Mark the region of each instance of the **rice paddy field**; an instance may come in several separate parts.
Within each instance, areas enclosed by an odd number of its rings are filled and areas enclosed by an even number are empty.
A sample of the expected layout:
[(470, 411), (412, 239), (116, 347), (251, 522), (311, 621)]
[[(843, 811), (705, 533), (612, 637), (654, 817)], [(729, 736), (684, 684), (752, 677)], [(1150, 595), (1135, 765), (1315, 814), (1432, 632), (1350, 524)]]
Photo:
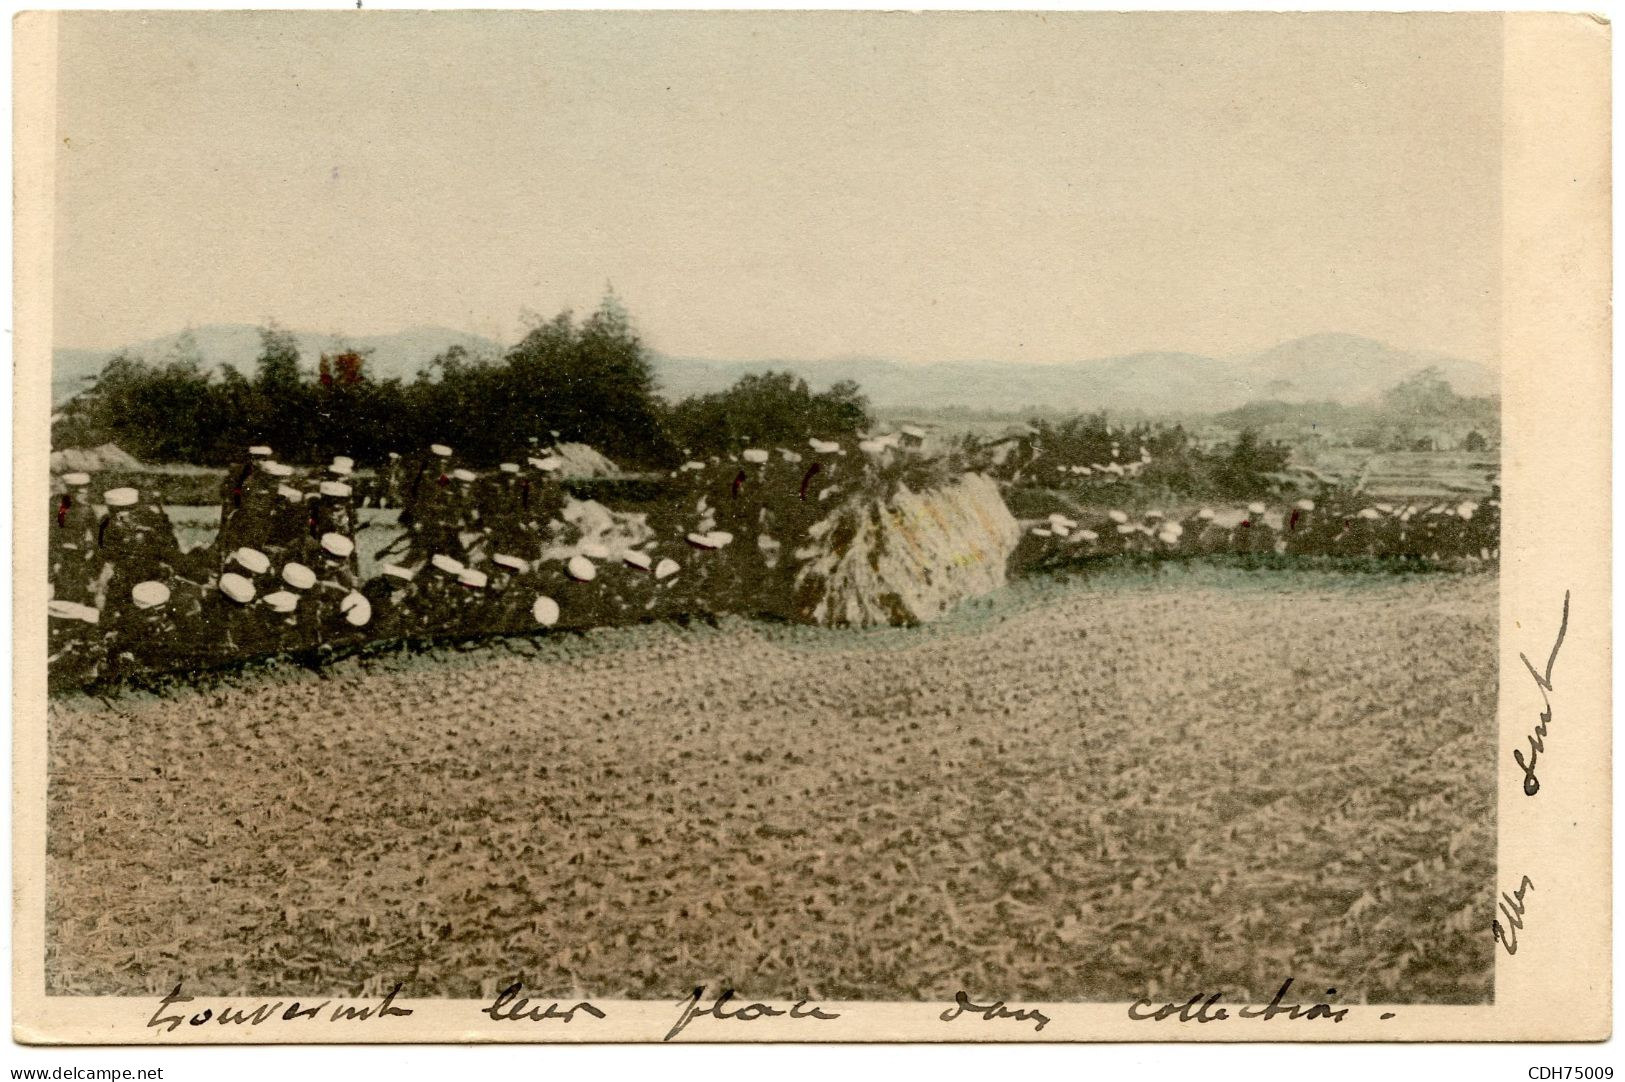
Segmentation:
[(404, 981), (404, 996), (486, 996), (518, 977), (539, 995), (676, 1000), (700, 982), (760, 998), (950, 999), (959, 988), (1015, 1000), (1120, 1000), (1210, 992), (1266, 1000), (1287, 976), (1351, 1002), (1467, 1003), (1492, 997), (1496, 583), (1492, 574), (1365, 575), (1180, 566), (1076, 580), (1025, 580), (928, 628), (838, 632), (727, 619), (716, 627), (645, 626), (350, 659), (320, 673), (290, 667), (239, 673), (164, 692), (55, 699), (49, 713), (48, 991), (55, 994), (157, 995), (184, 979), (189, 994), (370, 994)]

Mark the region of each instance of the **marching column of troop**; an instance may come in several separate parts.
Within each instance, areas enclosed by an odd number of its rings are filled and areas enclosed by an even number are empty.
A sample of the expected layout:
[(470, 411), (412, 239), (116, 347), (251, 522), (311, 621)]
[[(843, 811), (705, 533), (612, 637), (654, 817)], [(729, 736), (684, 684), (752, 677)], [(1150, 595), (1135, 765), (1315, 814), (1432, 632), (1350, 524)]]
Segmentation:
[(653, 512), (665, 535), (612, 546), (584, 538), (574, 545), (561, 543), (567, 517), (560, 458), (533, 443), (527, 454), (482, 474), (461, 466), (451, 447), (437, 443), (415, 457), (392, 454), (374, 491), (399, 510), (400, 535), (376, 557), (376, 572), (364, 580), (356, 540), (361, 525), (352, 459), (338, 456), (325, 468), (308, 472), (277, 461), (270, 447), (256, 446), (221, 481), (219, 529), (212, 545), (184, 553), (162, 506), (131, 487), (96, 493), (89, 474), (69, 473), (56, 479), (50, 536), (50, 671), (53, 684), (70, 686), (141, 673), (205, 667), (266, 654), (312, 650), (328, 653), (368, 640), (594, 626), (704, 609), (695, 589), (682, 589), (678, 571), (712, 553), (718, 575), (731, 535), (713, 526), (703, 535)]
[[(877, 478), (909, 459), (924, 435), (906, 428), (896, 435), (850, 443), (813, 439), (803, 451), (758, 449), (683, 465), (667, 479), (665, 495), (618, 534), (603, 507), (566, 501), (558, 455), (538, 446), (480, 474), (459, 464), (451, 447), (438, 443), (415, 455), (392, 454), (371, 491), (399, 511), (400, 533), (363, 568), (356, 540), (362, 525), (354, 461), (342, 455), (320, 470), (300, 470), (276, 460), (270, 447), (254, 446), (221, 482), (219, 529), (211, 545), (184, 553), (162, 505), (130, 486), (98, 492), (86, 472), (58, 476), (51, 499), (49, 669), (54, 686), (72, 686), (147, 672), (195, 669), (277, 652), (332, 654), (365, 641), (592, 626), (733, 612), (786, 614), (795, 608), (797, 549), (829, 526), (828, 511), (845, 495), (876, 488)], [(1031, 529), (1016, 557), (1027, 568), (1063, 567), (1096, 559), (1273, 554), (1492, 560), (1498, 558), (1499, 488), (1484, 500), (1398, 507), (1332, 491), (1273, 510), (1261, 502), (1227, 513), (1204, 507), (1183, 517), (1113, 510), (1086, 522), (1058, 513)], [(585, 506), (601, 517), (595, 530), (581, 519)]]
[(1274, 509), (1260, 501), (1222, 512), (1205, 506), (1178, 520), (1153, 509), (1134, 515), (1115, 509), (1087, 522), (1058, 512), (1029, 530), (1018, 557), (1027, 567), (1057, 567), (1109, 557), (1126, 556), (1157, 560), (1220, 555), (1263, 557), (1274, 554), (1430, 561), (1494, 562), (1499, 558), (1500, 488), (1492, 482), (1492, 493), (1484, 499), (1401, 505), (1387, 502), (1367, 503), (1352, 495), (1334, 491), (1322, 493), (1320, 500), (1304, 498)]

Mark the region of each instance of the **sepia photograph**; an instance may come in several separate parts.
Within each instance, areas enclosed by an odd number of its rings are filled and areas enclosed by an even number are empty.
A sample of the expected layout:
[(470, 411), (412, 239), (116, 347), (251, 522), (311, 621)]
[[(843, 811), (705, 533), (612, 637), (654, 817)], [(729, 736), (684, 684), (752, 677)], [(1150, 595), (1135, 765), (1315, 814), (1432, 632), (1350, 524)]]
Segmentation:
[[(364, 1025), (320, 1040), (364, 1040), (423, 1000), (462, 1000), (481, 1022), (546, 1021), (506, 1040), (587, 1039), (625, 1001), (655, 1004), (662, 1023), (631, 1039), (752, 1040), (745, 1022), (770, 1017), (788, 1040), (825, 1041), (842, 1004), (920, 1004), (944, 1040), (1054, 1039), (1055, 1004), (1107, 1005), (1135, 1023), (1276, 1019), (1265, 1040), (1337, 1039), (1344, 1019), (1497, 1004), (1499, 964), (1540, 949), (1538, 877), (1506, 863), (1508, 816), (1563, 788), (1575, 747), (1540, 742), (1574, 654), (1566, 586), (1505, 627), (1503, 483), (1528, 430), (1503, 429), (1504, 381), (1533, 358), (1508, 352), (1506, 27), (1502, 15), (1224, 15), (1007, 13), (75, 12), (52, 15), (47, 257), (48, 440), (15, 528), (44, 540), (24, 577), (45, 593), (42, 633), (38, 995), (51, 1002), (128, 1000), (132, 1039), (268, 1040), (342, 1001)], [(1573, 619), (1606, 636), (1607, 612), (1575, 594)], [(1525, 697), (1502, 736), (1503, 682)]]

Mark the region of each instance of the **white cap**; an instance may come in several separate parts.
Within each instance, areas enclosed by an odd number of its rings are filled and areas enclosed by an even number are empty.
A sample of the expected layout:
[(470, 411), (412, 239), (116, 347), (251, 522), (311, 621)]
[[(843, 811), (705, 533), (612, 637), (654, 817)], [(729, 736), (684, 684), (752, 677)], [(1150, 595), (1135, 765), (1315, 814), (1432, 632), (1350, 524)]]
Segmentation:
[(675, 574), (680, 570), (680, 566), (674, 559), (666, 558), (660, 561), (656, 566), (654, 570), (655, 577), (660, 580), (666, 579)]
[(281, 579), (289, 585), (301, 590), (309, 589), (315, 585), (317, 577), (312, 569), (298, 562), (290, 562), (284, 565), (281, 574)]
[(466, 567), (458, 575), (458, 580), (462, 585), (473, 588), (484, 588), (488, 583), (488, 576), (485, 572)]
[(584, 556), (578, 555), (571, 557), (567, 563), (567, 571), (570, 576), (580, 581), (592, 581), (596, 576), (596, 569), (593, 563)]
[(1384, 503), (1379, 503), (1375, 505), (1375, 509), (1383, 514), (1390, 514), (1394, 513), (1394, 507), (1392, 504)]
[(1035, 527), (1030, 531), (1033, 536), (1044, 537), (1048, 537), (1052, 536), (1052, 531), (1047, 528), (1043, 528)]
[(517, 463), (507, 462), (499, 463), (499, 470), (508, 473), (516, 473), (520, 472), (520, 468)]
[(799, 453), (785, 449), (779, 448), (779, 453), (785, 461), (793, 463), (800, 463), (804, 458)]
[(1247, 507), (1247, 511), (1253, 515), (1263, 515), (1266, 511), (1266, 506), (1261, 502), (1252, 502)]
[(922, 428), (912, 425), (904, 425), (899, 429), (903, 435), (918, 439), (923, 439), (926, 434)]
[(278, 462), (272, 461), (268, 461), (263, 464), (264, 471), (272, 476), (281, 477), (291, 476), (294, 472), (292, 466)]
[(289, 486), (279, 484), (277, 490), (279, 495), (289, 500), (299, 502), (303, 501), (304, 495), (299, 490)]
[(831, 453), (839, 449), (839, 443), (832, 441), (826, 441), (815, 437), (808, 440), (809, 446), (815, 451), (821, 453)]
[(270, 567), (270, 561), (267, 555), (260, 551), (249, 547), (242, 547), (234, 551), (231, 558), (239, 565), (254, 574), (262, 574), (268, 571)]
[(532, 611), (533, 618), (540, 626), (553, 626), (559, 618), (560, 612), (558, 604), (551, 598), (544, 596), (538, 596), (533, 604)]
[(562, 465), (562, 460), (556, 456), (550, 455), (540, 458), (533, 457), (528, 459), (529, 464), (540, 470), (550, 472), (557, 471)]
[(248, 452), (250, 456), (261, 457), (268, 457), (272, 454), (272, 450), (269, 446), (263, 445), (255, 445), (248, 448)]
[(414, 572), (410, 569), (391, 563), (382, 563), (379, 568), (382, 574), (401, 579), (405, 581), (411, 581), (414, 577)]
[(399, 460), (401, 456), (399, 452), (391, 451), (387, 453), (389, 459), (394, 460)]
[(610, 558), (610, 551), (603, 543), (593, 542), (585, 542), (580, 547), (580, 554), (594, 560), (603, 560)]
[(1214, 519), (1216, 513), (1210, 508), (1204, 507), (1198, 511), (1197, 516), (1200, 519), (1205, 521)]
[(221, 575), (218, 584), (221, 593), (239, 604), (245, 604), (252, 600), (255, 595), (255, 588), (252, 581), (238, 574), (229, 572)]
[(335, 456), (332, 463), (333, 467), (342, 468), (345, 472), (349, 472), (354, 467), (355, 463), (351, 456)]
[(430, 450), (432, 454), (441, 457), (448, 457), (452, 455), (452, 450), (449, 446), (437, 443), (431, 445)]
[(1126, 536), (1138, 532), (1138, 527), (1132, 524), (1118, 524), (1115, 528), (1117, 533)]
[(53, 599), (48, 602), (48, 611), (50, 616), (59, 618), (80, 620), (93, 624), (99, 623), (99, 610), (93, 607), (61, 599)]
[(1074, 540), (1079, 540), (1094, 541), (1098, 539), (1098, 535), (1095, 531), (1087, 529), (1083, 529), (1078, 531), (1074, 537)]
[(338, 481), (322, 481), (319, 486), (319, 492), (321, 496), (341, 498), (348, 497), (353, 493), (350, 484)]
[(866, 439), (859, 442), (858, 446), (860, 450), (866, 454), (875, 455), (883, 454), (890, 446), (890, 444), (879, 439)]
[(1108, 512), (1109, 519), (1115, 523), (1120, 524), (1126, 523), (1129, 520), (1127, 514), (1121, 510), (1113, 509)]
[(455, 479), (464, 482), (471, 482), (476, 480), (476, 475), (470, 470), (463, 468), (458, 468), (451, 471), (451, 476)]
[(284, 590), (280, 590), (266, 595), (261, 600), (277, 613), (292, 613), (299, 603), (299, 596)]
[(1047, 517), (1052, 526), (1057, 525), (1066, 527), (1069, 529), (1074, 527), (1078, 524), (1074, 520), (1063, 514), (1059, 513), (1052, 513)]
[(338, 476), (349, 476), (353, 470), (353, 466), (336, 461), (327, 468), (329, 472)]
[(758, 464), (765, 463), (769, 460), (769, 454), (766, 450), (754, 448), (743, 450), (743, 457), (745, 461)]
[(1158, 536), (1169, 544), (1178, 540), (1183, 534), (1183, 526), (1176, 521), (1169, 521), (1162, 524), (1158, 531)]
[(1059, 523), (1053, 523), (1050, 528), (1053, 533), (1059, 537), (1065, 537), (1069, 535), (1070, 531), (1070, 527)]
[(687, 470), (701, 470), (705, 469), (707, 464), (703, 462), (692, 460), (685, 463), (682, 469)]
[(1462, 519), (1470, 519), (1476, 511), (1478, 506), (1475, 502), (1469, 501), (1465, 501), (1457, 505), (1456, 512)]
[(1302, 511), (1313, 511), (1316, 505), (1313, 500), (1307, 499), (1301, 499), (1294, 504), (1295, 508)]
[(359, 627), (364, 626), (370, 621), (372, 614), (371, 602), (360, 592), (352, 590), (340, 601), (339, 607), (347, 622), (353, 626)]
[(464, 565), (459, 561), (449, 556), (441, 554), (434, 554), (430, 561), (433, 566), (444, 573), (455, 575), (460, 574), (464, 569)]
[(354, 552), (355, 544), (348, 536), (335, 532), (327, 532), (322, 535), (320, 542), (321, 548), (330, 555), (341, 558), (346, 558)]
[(166, 584), (153, 580), (137, 583), (131, 590), (131, 598), (138, 608), (146, 609), (162, 605), (170, 599), (170, 589)]
[(63, 475), (61, 479), (64, 484), (72, 486), (81, 486), (90, 484), (91, 477), (88, 473), (80, 472), (72, 472)]
[(1164, 517), (1164, 513), (1159, 509), (1153, 509), (1145, 511), (1143, 517), (1150, 519), (1159, 519)]
[(124, 507), (131, 506), (137, 503), (139, 499), (139, 492), (135, 488), (127, 487), (121, 487), (104, 492), (104, 501), (108, 507)]
[(497, 553), (492, 556), (493, 562), (499, 565), (520, 573), (528, 571), (529, 565), (524, 559), (503, 553)]
[(1358, 517), (1369, 520), (1374, 520), (1380, 517), (1380, 513), (1374, 508), (1364, 508), (1358, 513)]
[(651, 569), (653, 562), (651, 557), (646, 553), (635, 550), (627, 550), (623, 555), (623, 560), (628, 565), (646, 571)]

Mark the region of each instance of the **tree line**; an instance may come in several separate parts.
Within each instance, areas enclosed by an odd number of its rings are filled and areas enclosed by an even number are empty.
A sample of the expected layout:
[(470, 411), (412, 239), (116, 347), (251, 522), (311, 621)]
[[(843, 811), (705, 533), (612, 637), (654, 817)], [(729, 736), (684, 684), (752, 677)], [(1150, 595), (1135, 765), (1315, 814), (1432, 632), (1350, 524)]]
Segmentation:
[(344, 350), (320, 356), (314, 368), (306, 367), (294, 335), (273, 323), (260, 328), (261, 344), (252, 377), (224, 364), (211, 369), (187, 340), (171, 356), (153, 361), (122, 352), (109, 359), (92, 386), (65, 405), (53, 426), (53, 447), (87, 447), (112, 442), (145, 462), (223, 466), (239, 460), (246, 446), (265, 443), (290, 464), (318, 464), (342, 454), (367, 467), (438, 442), (454, 446), (462, 460), (488, 468), (532, 446), (580, 440), (630, 467), (661, 468), (758, 444), (787, 445), (860, 434), (872, 424), (867, 401), (854, 382), (841, 382), (819, 394), (787, 372), (745, 376), (728, 390), (669, 403), (659, 394), (653, 364), (626, 311), (612, 293), (584, 320), (567, 311), (534, 325), (499, 357), (478, 356), (457, 345), (440, 354), (411, 380), (373, 379), (363, 352)]

